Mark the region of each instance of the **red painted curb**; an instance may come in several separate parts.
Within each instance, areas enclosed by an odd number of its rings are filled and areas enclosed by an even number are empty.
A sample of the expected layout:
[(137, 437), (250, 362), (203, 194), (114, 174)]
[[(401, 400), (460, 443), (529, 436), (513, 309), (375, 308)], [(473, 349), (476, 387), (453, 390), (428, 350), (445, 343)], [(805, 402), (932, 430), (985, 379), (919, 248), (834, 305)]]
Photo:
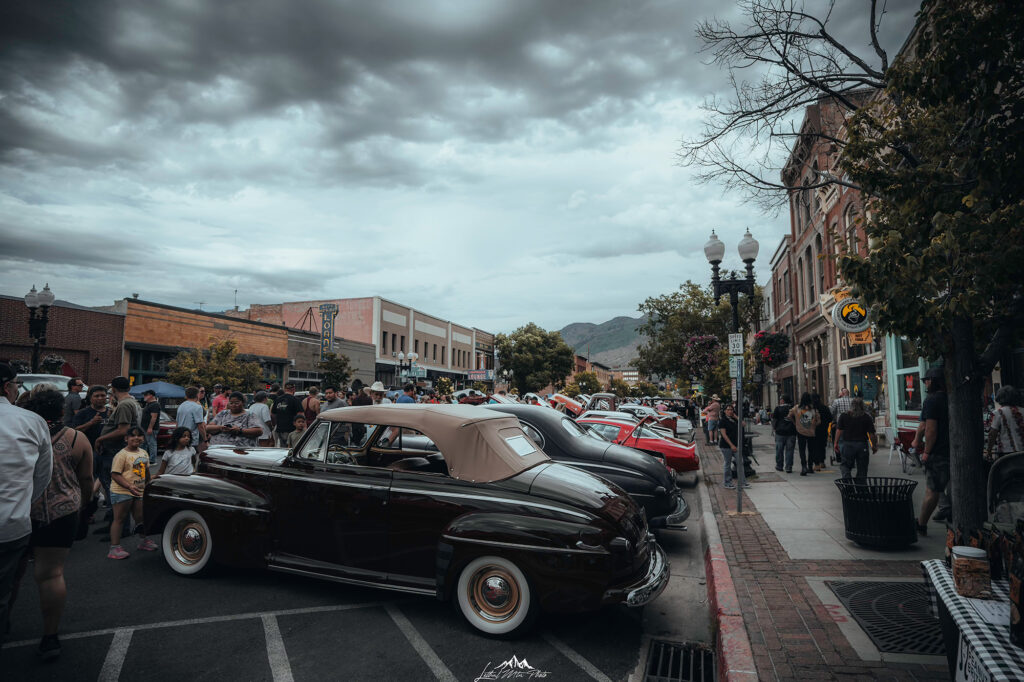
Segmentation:
[(716, 625), (716, 645), (719, 679), (729, 682), (753, 682), (759, 679), (753, 657), (752, 649), (740, 609), (738, 595), (731, 574), (718, 529), (717, 519), (711, 509), (709, 491), (701, 482), (701, 491), (705, 573), (711, 619)]

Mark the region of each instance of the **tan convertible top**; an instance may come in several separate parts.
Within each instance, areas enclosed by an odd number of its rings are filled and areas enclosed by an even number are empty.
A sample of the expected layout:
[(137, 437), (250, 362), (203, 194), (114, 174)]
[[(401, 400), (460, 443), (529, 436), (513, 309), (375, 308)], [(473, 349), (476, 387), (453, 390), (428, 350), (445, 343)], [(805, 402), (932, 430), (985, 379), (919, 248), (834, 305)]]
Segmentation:
[(550, 459), (523, 431), (517, 417), (479, 407), (467, 405), (417, 405), (409, 404), (342, 407), (320, 413), (319, 420), (395, 426), (419, 430), (435, 443), (443, 455), (452, 478), (474, 482), (488, 482), (506, 479)]

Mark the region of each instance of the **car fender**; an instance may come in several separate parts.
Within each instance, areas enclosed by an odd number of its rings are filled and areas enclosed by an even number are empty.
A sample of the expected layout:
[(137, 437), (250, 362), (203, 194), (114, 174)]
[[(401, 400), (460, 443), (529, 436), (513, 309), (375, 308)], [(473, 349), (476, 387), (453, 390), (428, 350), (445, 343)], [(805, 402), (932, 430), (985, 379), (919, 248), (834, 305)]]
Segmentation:
[[(271, 503), (266, 495), (240, 483), (203, 474), (181, 475), (165, 475), (155, 478), (145, 489), (143, 499), (147, 534), (161, 533), (170, 517), (178, 511), (190, 509), (200, 513), (209, 525), (214, 541), (214, 559), (221, 562), (246, 565), (263, 563), (263, 558), (270, 549), (261, 542), (252, 542), (251, 538), (270, 538)], [(251, 539), (243, 543), (240, 538)]]
[[(512, 560), (526, 572), (545, 608), (559, 610), (556, 601), (570, 596), (557, 594), (560, 588), (564, 592), (564, 572), (572, 571), (584, 577), (592, 573), (595, 584), (607, 572), (609, 553), (607, 543), (616, 535), (616, 530), (598, 518), (587, 522), (574, 522), (555, 519), (513, 514), (483, 512), (464, 515), (454, 520), (445, 530), (439, 542), (437, 557), (437, 597), (443, 600), (449, 599), (463, 567), (474, 558), (484, 555), (497, 555)], [(581, 589), (590, 581), (581, 577)]]

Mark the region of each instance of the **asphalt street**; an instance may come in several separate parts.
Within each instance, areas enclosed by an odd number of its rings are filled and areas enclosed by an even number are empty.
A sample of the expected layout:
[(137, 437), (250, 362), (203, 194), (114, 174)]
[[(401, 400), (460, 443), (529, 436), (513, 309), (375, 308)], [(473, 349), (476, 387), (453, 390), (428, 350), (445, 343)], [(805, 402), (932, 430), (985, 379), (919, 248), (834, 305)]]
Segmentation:
[[(42, 627), (34, 581), (27, 575), (12, 613), (12, 631), (0, 655), (0, 678), (7, 680), (269, 680), (275, 682), (334, 679), (357, 680), (472, 680), (514, 656), (555, 680), (626, 680), (637, 668), (647, 636), (645, 611), (659, 607), (659, 600), (641, 609), (609, 608), (593, 614), (543, 616), (533, 634), (511, 641), (490, 639), (473, 632), (451, 605), (437, 600), (268, 572), (217, 568), (208, 576), (185, 578), (170, 572), (160, 552), (136, 552), (134, 540), (125, 545), (133, 555), (124, 561), (106, 560), (107, 543), (92, 534), (74, 546), (65, 567), (69, 596), (61, 627), (62, 655), (56, 662), (42, 663), (35, 654)], [(704, 590), (701, 577), (677, 574), (676, 567), (701, 563), (700, 535), (693, 518), (689, 532), (662, 531), (659, 540), (673, 563), (672, 590), (687, 587), (696, 594)], [(706, 609), (695, 606), (696, 613), (679, 616), (690, 621), (707, 620)], [(686, 488), (687, 502), (696, 510), (695, 489)]]

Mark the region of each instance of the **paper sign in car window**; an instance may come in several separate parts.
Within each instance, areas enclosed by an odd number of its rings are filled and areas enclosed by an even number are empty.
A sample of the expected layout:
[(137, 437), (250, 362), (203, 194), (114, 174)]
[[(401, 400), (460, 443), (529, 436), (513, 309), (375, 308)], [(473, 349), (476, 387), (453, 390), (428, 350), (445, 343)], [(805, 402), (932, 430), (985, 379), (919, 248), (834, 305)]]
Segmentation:
[(525, 456), (531, 454), (536, 451), (535, 446), (524, 436), (513, 436), (515, 437), (505, 438), (506, 443), (511, 447), (513, 451), (520, 456)]

